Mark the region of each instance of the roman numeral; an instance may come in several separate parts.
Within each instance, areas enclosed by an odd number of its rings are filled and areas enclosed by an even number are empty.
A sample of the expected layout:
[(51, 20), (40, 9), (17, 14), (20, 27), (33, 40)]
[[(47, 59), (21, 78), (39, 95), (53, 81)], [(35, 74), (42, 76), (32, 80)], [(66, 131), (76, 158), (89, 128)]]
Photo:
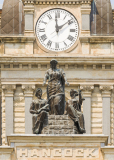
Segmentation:
[(63, 40), (64, 45), (67, 46), (67, 45)]
[(46, 34), (45, 33), (44, 35), (41, 36), (41, 38), (44, 42), (47, 38)]
[(39, 29), (39, 32), (45, 32), (45, 28), (41, 29)]
[(55, 14), (55, 19), (60, 18), (60, 11), (57, 11)]
[(47, 15), (49, 19), (53, 19), (52, 18), (50, 14), (48, 15)]
[(52, 44), (52, 41), (49, 40), (47, 44), (50, 48)]
[(70, 29), (70, 32), (75, 32), (77, 30), (73, 29)]
[(46, 26), (47, 22), (41, 21), (42, 24), (43, 22)]
[(71, 41), (73, 41), (74, 37), (73, 38), (70, 34), (67, 39)]
[(55, 43), (55, 48), (58, 49), (59, 47), (59, 43)]
[(73, 22), (72, 18), (70, 21), (69, 19), (68, 25), (72, 24)]
[(66, 14), (64, 18), (63, 19), (64, 21), (67, 16)]

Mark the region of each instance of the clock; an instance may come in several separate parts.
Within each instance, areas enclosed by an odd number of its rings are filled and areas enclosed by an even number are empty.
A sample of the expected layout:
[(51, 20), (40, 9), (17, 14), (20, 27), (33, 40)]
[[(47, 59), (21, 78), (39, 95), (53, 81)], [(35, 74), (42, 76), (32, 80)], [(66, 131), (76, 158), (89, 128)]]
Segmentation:
[(51, 9), (42, 14), (38, 20), (36, 24), (36, 34), (39, 41), (43, 47), (51, 51), (57, 52), (64, 51), (68, 49), (73, 46), (76, 41), (78, 37), (79, 30), (79, 26), (77, 21), (75, 17), (69, 12), (63, 9)]

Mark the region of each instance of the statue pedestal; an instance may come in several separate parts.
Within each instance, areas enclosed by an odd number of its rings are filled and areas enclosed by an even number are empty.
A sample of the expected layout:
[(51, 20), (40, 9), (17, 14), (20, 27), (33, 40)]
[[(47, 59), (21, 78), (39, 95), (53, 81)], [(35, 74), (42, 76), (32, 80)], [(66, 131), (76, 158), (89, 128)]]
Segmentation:
[[(27, 135), (12, 135), (7, 137), (8, 145), (12, 147), (13, 149), (12, 148), (11, 156), (12, 160), (37, 160), (38, 158), (42, 160), (89, 160), (106, 160), (102, 157), (104, 157), (103, 148), (104, 146), (104, 149), (108, 142), (108, 136), (100, 135), (73, 135), (75, 134), (69, 135), (32, 135), (34, 134), (29, 135), (25, 134)], [(11, 160), (6, 158), (5, 160)], [(114, 153), (111, 155), (112, 157), (114, 154)], [(106, 149), (105, 152), (107, 154)], [(111, 159), (106, 159), (109, 160)], [(102, 151), (101, 149), (102, 147)], [(1, 160), (1, 156), (0, 158)]]
[(43, 129), (42, 132), (42, 134), (75, 134), (75, 128), (74, 123), (70, 118), (68, 115), (48, 115), (48, 117), (45, 121), (44, 123), (46, 124)]

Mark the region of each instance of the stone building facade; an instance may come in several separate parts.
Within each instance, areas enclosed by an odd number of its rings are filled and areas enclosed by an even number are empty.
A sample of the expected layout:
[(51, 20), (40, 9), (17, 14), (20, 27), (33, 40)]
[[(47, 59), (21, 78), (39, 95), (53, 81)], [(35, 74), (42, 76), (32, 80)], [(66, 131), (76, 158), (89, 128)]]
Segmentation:
[[(114, 151), (113, 144), (114, 146), (114, 25), (113, 21), (114, 17), (114, 12), (111, 7), (110, 0), (71, 0), (65, 0), (67, 1), (59, 0), (55, 1), (49, 0), (4, 0), (3, 9), (2, 8), (0, 27), (1, 25), (0, 34), (0, 85), (1, 107), (1, 143), (4, 147), (14, 142), (6, 137), (12, 134), (18, 135), (20, 134), (24, 136), (27, 134), (32, 134), (32, 117), (29, 112), (30, 104), (35, 95), (34, 94), (36, 88), (40, 87), (43, 91), (43, 98), (47, 99), (46, 90), (46, 85), (42, 87), (45, 72), (50, 66), (50, 60), (55, 58), (58, 62), (58, 68), (62, 68), (65, 72), (70, 86), (65, 86), (65, 92), (66, 100), (70, 99), (70, 89), (81, 89), (85, 99), (82, 110), (84, 114), (86, 130), (85, 141), (87, 134), (93, 135), (93, 138), (90, 143), (94, 140), (94, 135), (103, 134), (108, 137), (108, 144), (103, 138), (103, 143), (109, 145), (110, 149), (102, 148), (102, 152), (110, 154), (107, 157)], [(69, 49), (58, 52), (53, 52), (45, 48), (40, 42), (37, 37), (35, 27), (36, 29), (36, 24), (40, 16), (47, 11), (55, 8), (64, 9), (72, 14), (77, 20), (79, 27), (79, 33), (78, 38), (74, 44)], [(5, 153), (13, 152), (13, 148), (6, 148)], [(0, 154), (5, 149), (1, 148)], [(24, 141), (27, 141), (26, 137)]]

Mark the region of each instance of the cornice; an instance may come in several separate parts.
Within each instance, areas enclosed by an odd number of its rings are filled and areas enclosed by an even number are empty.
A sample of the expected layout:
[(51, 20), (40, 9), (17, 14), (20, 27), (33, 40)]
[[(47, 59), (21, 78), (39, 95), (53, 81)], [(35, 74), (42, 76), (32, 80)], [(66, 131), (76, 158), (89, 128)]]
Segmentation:
[(104, 146), (106, 147), (102, 147), (101, 149), (104, 154), (114, 154), (114, 146)]
[(34, 1), (28, 0), (22, 0), (24, 5), (78, 5), (89, 4), (90, 5), (92, 1), (93, 0), (64, 0), (66, 1), (62, 0), (55, 0), (57, 1), (51, 0), (46, 1), (48, 0), (32, 0)]
[(4, 154), (2, 153), (11, 154), (14, 150), (14, 148), (13, 147), (5, 146), (0, 146), (0, 153)]
[(10, 142), (21, 143), (23, 142), (24, 143), (28, 142), (26, 143), (43, 143), (41, 142), (50, 143), (54, 142), (57, 143), (70, 143), (68, 142), (73, 143), (105, 143), (106, 146), (108, 141), (108, 136), (106, 135), (101, 135), (103, 134), (99, 135), (100, 134), (94, 135), (95, 134), (91, 135), (77, 135), (73, 134), (69, 135), (56, 135), (56, 136), (52, 134), (48, 135), (44, 134), (40, 135), (29, 134), (23, 135), (25, 134), (21, 134), (21, 136), (17, 134), (17, 135), (12, 134), (11, 136), (7, 136), (8, 145), (9, 145), (12, 143)]
[(20, 42), (18, 43), (23, 42), (35, 42), (33, 41), (37, 38), (34, 36), (28, 36), (30, 37), (26, 36), (17, 36), (19, 35), (15, 36), (10, 36), (12, 35), (8, 36), (4, 36), (0, 35), (0, 42), (16, 42), (14, 43), (18, 42), (16, 43)]
[(96, 35), (98, 36), (95, 35), (93, 36), (80, 36), (79, 38), (82, 43), (88, 43), (86, 42), (93, 43), (98, 43), (102, 42), (107, 43), (107, 42), (110, 43), (114, 42), (114, 35), (104, 36), (100, 36)]
[[(113, 35), (107, 36), (98, 36), (94, 35), (96, 36), (80, 36), (79, 38), (82, 43), (88, 43), (86, 42), (93, 43), (99, 43), (101, 42), (108, 43), (106, 42), (110, 43), (114, 42), (114, 36)], [(31, 42), (35, 41), (36, 37), (34, 36), (28, 36), (20, 35), (22, 36), (16, 35), (15, 36), (11, 35), (5, 36), (0, 34), (0, 42)]]
[(3, 64), (18, 64), (16, 63), (21, 64), (46, 64), (48, 65), (52, 59), (56, 59), (58, 61), (58, 65), (66, 64), (70, 65), (71, 64), (78, 64), (82, 65), (85, 64), (90, 65), (99, 64), (103, 65), (101, 64), (107, 64), (114, 65), (114, 56), (84, 56), (68, 57), (51, 57), (53, 56), (47, 57), (38, 57), (38, 55), (34, 55), (32, 56), (22, 56), (19, 57), (4, 56), (5, 57), (1, 56), (0, 58), (0, 62), (1, 66)]

